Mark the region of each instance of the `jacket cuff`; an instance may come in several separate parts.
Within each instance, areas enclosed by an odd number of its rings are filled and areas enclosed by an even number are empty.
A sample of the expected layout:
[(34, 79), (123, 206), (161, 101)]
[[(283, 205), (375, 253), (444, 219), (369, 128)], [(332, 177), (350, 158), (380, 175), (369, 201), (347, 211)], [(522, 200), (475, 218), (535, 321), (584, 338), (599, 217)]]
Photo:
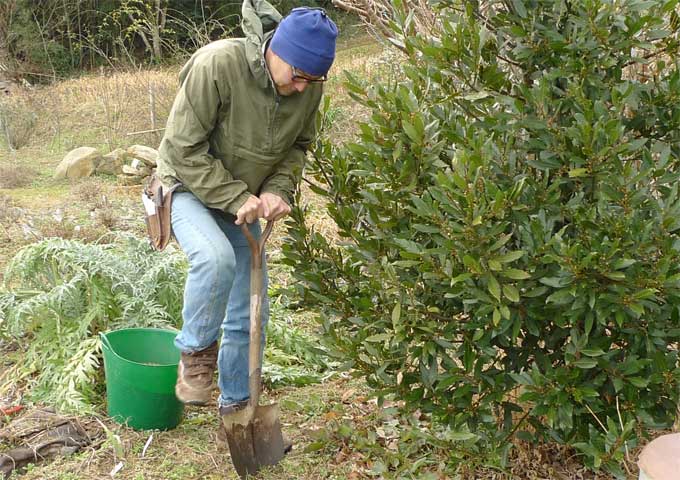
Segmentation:
[(252, 194), (246, 191), (242, 193), (233, 200), (227, 207), (226, 211), (232, 215), (236, 216), (238, 211), (248, 199)]

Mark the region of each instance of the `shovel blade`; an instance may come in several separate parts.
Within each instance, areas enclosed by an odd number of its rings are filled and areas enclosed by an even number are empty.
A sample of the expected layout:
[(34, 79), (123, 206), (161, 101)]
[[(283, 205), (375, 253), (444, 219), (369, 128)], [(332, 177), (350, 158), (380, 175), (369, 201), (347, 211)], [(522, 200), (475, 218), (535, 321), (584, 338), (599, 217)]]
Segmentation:
[(278, 403), (264, 406), (255, 407), (252, 420), (244, 425), (236, 423), (229, 425), (225, 425), (227, 439), (233, 464), (240, 477), (245, 478), (256, 473), (264, 466), (276, 465), (284, 456), (285, 450), (279, 417)]

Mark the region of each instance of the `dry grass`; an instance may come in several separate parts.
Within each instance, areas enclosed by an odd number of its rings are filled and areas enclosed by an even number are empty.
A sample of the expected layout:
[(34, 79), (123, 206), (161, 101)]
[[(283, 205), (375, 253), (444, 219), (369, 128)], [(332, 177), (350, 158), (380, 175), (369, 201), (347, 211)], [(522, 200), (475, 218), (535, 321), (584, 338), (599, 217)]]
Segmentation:
[(29, 144), (35, 132), (35, 128), (38, 118), (38, 113), (33, 102), (33, 97), (27, 92), (19, 92), (10, 96), (4, 95), (0, 96), (0, 137), (5, 145), (9, 150), (16, 150)]
[(8, 165), (0, 165), (0, 189), (13, 189), (26, 186), (32, 183), (37, 173), (35, 169), (21, 165), (10, 164)]
[[(218, 419), (214, 400), (207, 408), (192, 407), (186, 408), (184, 420), (176, 429), (165, 432), (140, 432), (116, 424), (102, 416), (101, 420), (111, 432), (109, 439), (96, 449), (86, 449), (73, 456), (56, 458), (54, 462), (31, 467), (21, 478), (25, 480), (76, 480), (111, 478), (110, 472), (121, 461), (124, 467), (114, 476), (115, 480), (139, 480), (238, 479), (230, 460), (227, 447), (216, 438)], [(343, 404), (339, 394), (349, 388), (346, 379), (338, 379), (326, 385), (282, 390), (270, 393), (269, 400), (278, 401), (282, 408), (282, 422), (284, 430), (294, 443), (294, 450), (280, 465), (262, 472), (258, 477), (263, 480), (286, 479), (327, 480), (344, 480), (360, 466), (354, 465), (351, 458), (335, 463), (335, 454), (304, 451), (315, 439), (315, 432), (322, 430), (330, 417), (335, 418), (343, 414), (353, 414), (355, 410), (349, 405)], [(143, 447), (150, 441), (145, 453)], [(116, 434), (120, 440), (111, 439)]]
[(38, 145), (63, 152), (82, 146), (91, 146), (106, 151), (136, 143), (157, 146), (162, 132), (137, 135), (133, 133), (164, 126), (177, 89), (177, 67), (160, 70), (100, 72), (65, 81), (55, 85), (35, 88), (10, 97), (14, 109), (33, 119), (30, 129), (30, 138), (22, 143), (21, 147)]
[(10, 197), (0, 193), (0, 228), (9, 241), (11, 237), (9, 233), (10, 225), (14, 224), (18, 221), (22, 214), (21, 209), (17, 206), (15, 201)]

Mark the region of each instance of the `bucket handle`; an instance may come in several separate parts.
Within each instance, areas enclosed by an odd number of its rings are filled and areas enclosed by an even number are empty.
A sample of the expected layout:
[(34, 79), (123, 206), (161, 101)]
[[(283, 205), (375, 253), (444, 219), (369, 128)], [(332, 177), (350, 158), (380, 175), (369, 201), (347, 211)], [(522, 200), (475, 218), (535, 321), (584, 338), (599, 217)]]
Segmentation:
[(104, 332), (99, 332), (99, 336), (102, 343), (107, 347), (115, 354), (115, 352), (113, 348), (110, 343), (108, 338)]

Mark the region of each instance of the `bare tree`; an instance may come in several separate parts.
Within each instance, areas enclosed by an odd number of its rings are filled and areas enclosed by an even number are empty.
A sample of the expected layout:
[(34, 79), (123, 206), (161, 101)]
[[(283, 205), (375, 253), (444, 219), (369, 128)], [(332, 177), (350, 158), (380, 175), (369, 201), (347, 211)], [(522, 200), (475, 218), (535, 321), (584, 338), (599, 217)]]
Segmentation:
[[(403, 48), (395, 37), (395, 33), (389, 25), (395, 14), (394, 2), (387, 0), (331, 0), (337, 8), (359, 15), (368, 26), (390, 40), (399, 48)], [(411, 26), (417, 34), (427, 37), (436, 37), (438, 28), (437, 18), (427, 0), (401, 0), (403, 11), (410, 19)]]
[(140, 15), (137, 19), (132, 11), (128, 9), (128, 15), (135, 29), (135, 33), (140, 36), (148, 51), (151, 53), (154, 60), (161, 60), (163, 55), (162, 48), (162, 34), (166, 26), (167, 18), (167, 0), (154, 0), (153, 10), (150, 5), (145, 5), (133, 11)]
[(9, 43), (10, 27), (13, 15), (16, 10), (16, 0), (7, 0), (0, 3), (0, 79), (4, 76), (9, 76), (9, 66), (10, 62)]

